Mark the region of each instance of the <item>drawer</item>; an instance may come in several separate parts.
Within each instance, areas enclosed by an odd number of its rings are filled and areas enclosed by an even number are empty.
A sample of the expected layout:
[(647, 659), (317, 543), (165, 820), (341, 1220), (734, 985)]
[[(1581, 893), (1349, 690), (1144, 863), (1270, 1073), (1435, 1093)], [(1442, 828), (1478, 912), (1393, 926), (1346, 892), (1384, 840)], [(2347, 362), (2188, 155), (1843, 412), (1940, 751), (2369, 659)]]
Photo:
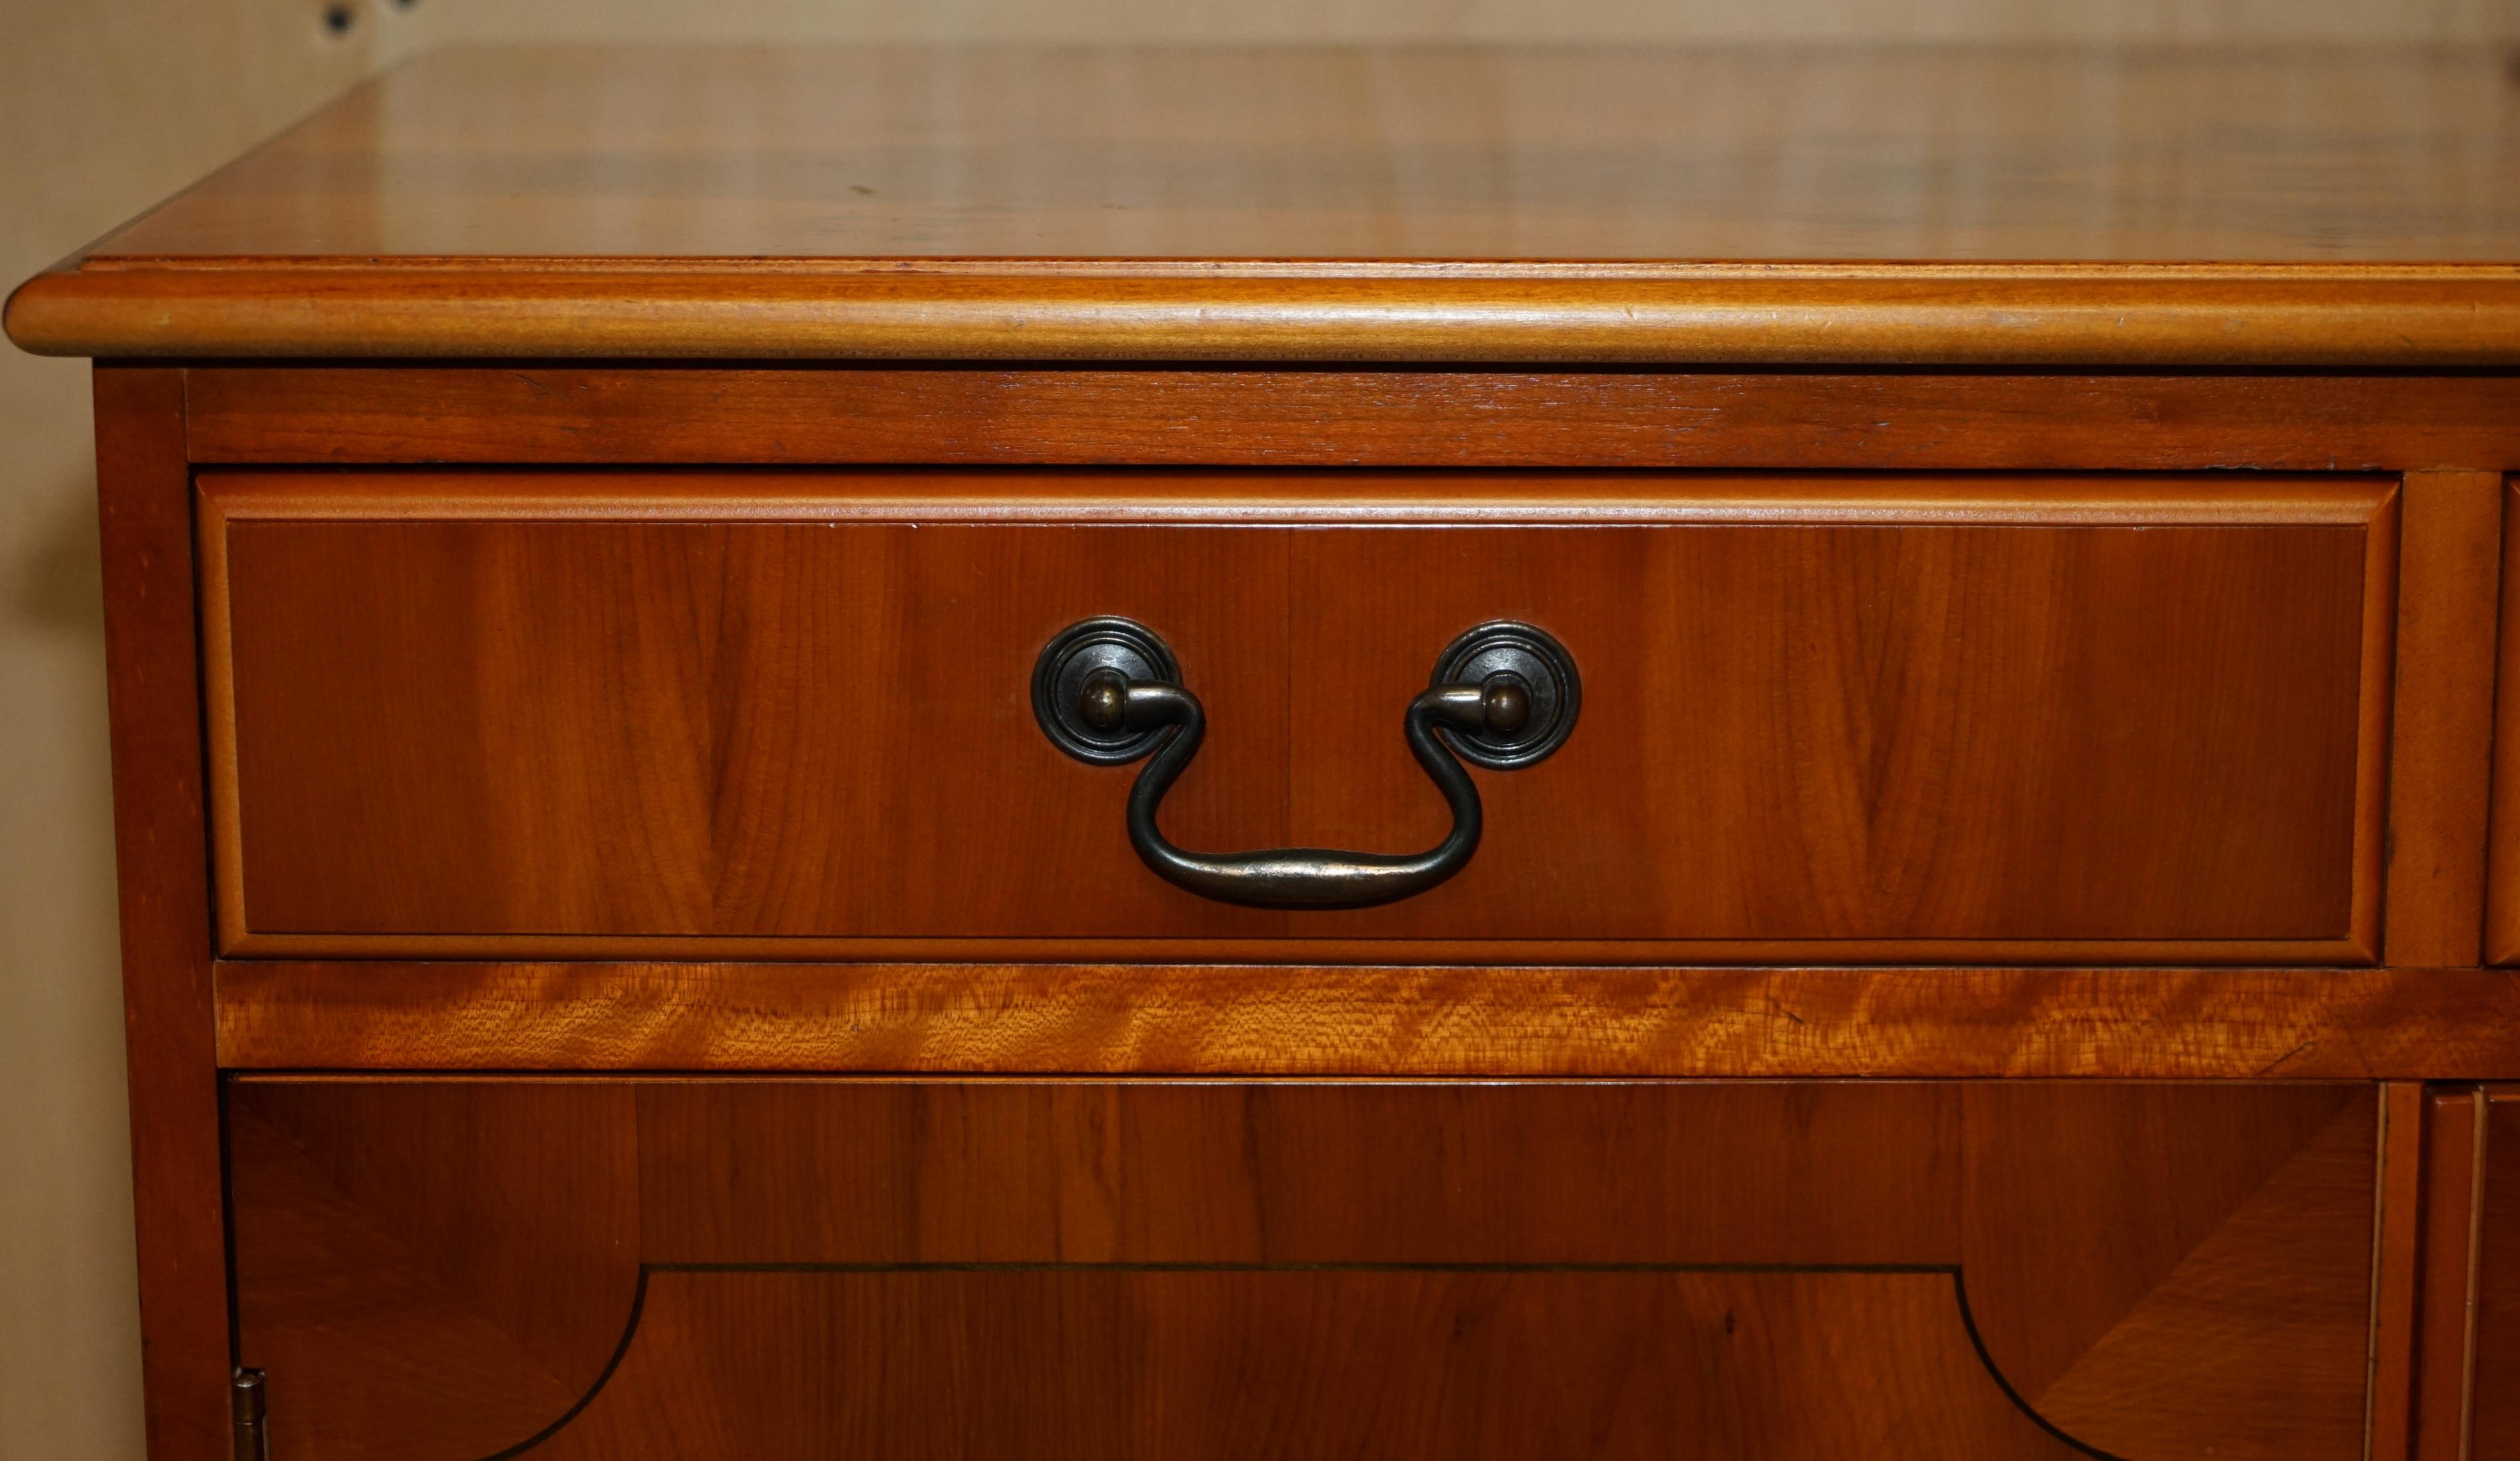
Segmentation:
[[(1321, 960), (2367, 962), (2375, 945), (2395, 487), (2365, 478), (1962, 478), (1096, 473), (483, 474), (203, 474), (200, 480), (220, 936), (230, 954), (1317, 959)], [(1122, 616), (1158, 639), (1208, 732), (1149, 824), (1196, 853), (1287, 846), (1397, 856), (1443, 845), (1454, 814), (1406, 743), (1403, 721), (1457, 635), (1497, 619), (1535, 627), (1570, 661), (1570, 733), (1542, 760), (1468, 773), (1484, 835), (1449, 881), (1376, 907), (1245, 907), (1175, 887), (1133, 850), (1126, 806), (1146, 763), (1098, 765), (1063, 753), (1037, 724), (1031, 689), (1046, 644), (1092, 616)]]
[(1798, 1458), (2362, 1458), (2374, 1208), (2376, 1095), (2369, 1085), (2110, 1083), (1376, 1083), (233, 1078), (228, 1097), (240, 1356), (268, 1374), (273, 1455), (472, 1461), (479, 1457), (1668, 1457)]

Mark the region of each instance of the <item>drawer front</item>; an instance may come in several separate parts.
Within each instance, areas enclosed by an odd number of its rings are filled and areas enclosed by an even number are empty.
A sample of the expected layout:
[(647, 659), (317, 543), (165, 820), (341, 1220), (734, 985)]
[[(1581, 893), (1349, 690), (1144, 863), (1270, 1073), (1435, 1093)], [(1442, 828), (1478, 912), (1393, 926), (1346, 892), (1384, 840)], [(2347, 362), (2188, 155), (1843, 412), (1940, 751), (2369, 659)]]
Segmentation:
[(2369, 1085), (1923, 1082), (1399, 1084), (254, 1078), (229, 1086), (240, 1355), (268, 1374), (274, 1455), (472, 1461), (485, 1455), (721, 1457), (1666, 1457), (1806, 1458), (2361, 1458), (2369, 1334), (2376, 1103)]
[[(204, 476), (202, 492), (222, 937), (235, 954), (690, 954), (698, 949), (879, 957), (1298, 957), (1318, 959), (2368, 961), (2373, 943), (2394, 533), (2392, 488), (2364, 479), (1781, 479), (854, 473), (764, 476)], [(1162, 834), (1194, 850), (1301, 846), (1398, 854), (1436, 845), (1451, 823), (1399, 725), (1449, 640), (1484, 620), (1520, 619), (1562, 643), (1580, 676), (1580, 712), (1561, 750), (1532, 766), (1473, 772), (1485, 838), (1450, 882), (1387, 906), (1340, 910), (1236, 907), (1172, 887), (1133, 853), (1122, 811), (1137, 766), (1083, 764), (1044, 737), (1028, 699), (1037, 655), (1065, 624), (1119, 614), (1159, 634), (1207, 713), (1208, 735), (1158, 816)]]

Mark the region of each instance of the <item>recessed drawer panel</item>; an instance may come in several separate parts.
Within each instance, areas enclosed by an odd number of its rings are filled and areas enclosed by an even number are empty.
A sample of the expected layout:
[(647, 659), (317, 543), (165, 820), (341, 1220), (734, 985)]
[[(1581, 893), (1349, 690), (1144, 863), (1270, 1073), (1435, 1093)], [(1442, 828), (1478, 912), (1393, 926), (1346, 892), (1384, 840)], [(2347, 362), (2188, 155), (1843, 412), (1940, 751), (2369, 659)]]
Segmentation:
[[(1648, 961), (1997, 960), (2365, 962), (2372, 946), (2394, 536), (2391, 487), (2366, 479), (1763, 479), (847, 473), (809, 475), (204, 475), (202, 490), (222, 936), (230, 953), (1308, 958)], [(1046, 644), (1094, 616), (1123, 616), (1172, 659), (1120, 663), (1113, 736), (1186, 740), (1152, 683), (1195, 697), (1206, 735), (1146, 823), (1185, 856), (1296, 847), (1222, 890), (1165, 876), (1131, 844), (1130, 790), (1152, 761), (1102, 765), (1062, 753), (1036, 720), (1034, 681)], [(1543, 758), (1465, 772), (1483, 829), (1473, 848), (1403, 730), (1415, 701), (1448, 673), (1485, 685), (1422, 712), (1443, 749), (1560, 717), (1564, 740)], [(1507, 619), (1561, 654), (1566, 685), (1499, 700), (1527, 661), (1437, 662), (1463, 631)], [(1374, 907), (1315, 905), (1367, 860), (1449, 847), (1446, 873)], [(1051, 692), (1071, 720), (1081, 703), (1073, 674)]]
[(1913, 1458), (2357, 1461), (2364, 1454), (2377, 1109), (2370, 1085), (1981, 1082), (1572, 1083), (344, 1079), (236, 1080), (227, 1101), (240, 1360), (268, 1372), (274, 1456), (474, 1461), (481, 1457), (1181, 1458)]

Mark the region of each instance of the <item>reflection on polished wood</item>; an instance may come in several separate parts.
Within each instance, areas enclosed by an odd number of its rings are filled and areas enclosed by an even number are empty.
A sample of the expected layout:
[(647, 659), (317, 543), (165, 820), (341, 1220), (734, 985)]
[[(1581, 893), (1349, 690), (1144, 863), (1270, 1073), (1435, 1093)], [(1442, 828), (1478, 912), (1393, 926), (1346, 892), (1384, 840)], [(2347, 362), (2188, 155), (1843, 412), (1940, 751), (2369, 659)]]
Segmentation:
[[(226, 948), (247, 955), (1413, 959), (1581, 962), (2370, 962), (2373, 946), (2395, 491), (2383, 480), (1236, 478), (859, 474), (825, 477), (204, 477), (211, 733)], [(1583, 726), (1550, 761), (1483, 784), (1488, 833), (1460, 878), (1402, 904), (1351, 912), (1236, 910), (1175, 891), (1137, 864), (1121, 826), (1125, 773), (1071, 765), (1032, 725), (1024, 702), (1033, 654), (1063, 624), (1122, 612), (1166, 637), (1216, 728), (1165, 820), (1182, 845), (1419, 847), (1445, 835), (1444, 811), (1392, 727), (1448, 640), (1501, 616), (1535, 622), (1570, 649), (1587, 684)]]
[(536, 1430), (600, 1382), (633, 1313), (641, 1255), (632, 1092), (619, 1085), (547, 1082), (421, 1086), (405, 1083), (326, 1086), (318, 1101), (298, 1087), (230, 1085), (227, 1129), (240, 1216), (236, 1239), (238, 1342), (256, 1366), (288, 1377), (273, 1392), (275, 1454), (398, 1461), (489, 1455)]
[[(2024, 1083), (1221, 1083), (1064, 1081), (283, 1079), (234, 1081), (244, 1357), (270, 1370), (278, 1452), (471, 1461), (497, 1444), (556, 1456), (1527, 1456), (1579, 1438), (1588, 1456), (1664, 1456), (1678, 1434), (1738, 1458), (2179, 1456), (2343, 1461), (2362, 1456), (2376, 1101), (2369, 1085)], [(461, 1394), (451, 1425), (408, 1424)]]
[(2484, 51), (1628, 48), (1610, 50), (1338, 49), (458, 50), (404, 67), (96, 249), (98, 261), (195, 257), (1076, 259), (2487, 261), (2520, 258), (2520, 124), (2500, 59)]
[(188, 416), (195, 461), (231, 464), (723, 465), (892, 464), (1325, 468), (2149, 471), (2229, 468), (2352, 473), (2481, 463), (2520, 470), (2520, 379), (2509, 375), (2059, 374), (1497, 370), (856, 367), (810, 370), (699, 367), (663, 371), (536, 365), (498, 370), (402, 366), (235, 367), (188, 373)]
[[(29, 349), (102, 353), (97, 415), (150, 1440), (154, 1461), (225, 1461), (229, 1366), (269, 1366), (272, 1442), (288, 1460), (474, 1461), (532, 1441), (539, 1455), (1665, 1456), (1678, 1434), (1744, 1461), (1825, 1455), (2474, 1461), (2520, 1452), (2520, 1125), (2518, 977), (2520, 846), (2520, 78), (2484, 53), (1911, 51), (459, 52), (420, 61), (15, 294), (4, 323)], [(1493, 784), (1483, 851), (1424, 900), (1314, 920), (1197, 904), (1135, 864), (1119, 815), (1128, 771), (1065, 762), (1031, 723), (1029, 657), (1071, 617), (1123, 612), (1157, 627), (1216, 720), (1166, 824), (1187, 845), (1421, 843), (1433, 808), (1394, 724), (1443, 643), (1480, 618), (1527, 618), (1565, 642), (1585, 676), (1584, 721), (1558, 756)]]
[(1513, 359), (2483, 364), (2520, 359), (2520, 156), (2505, 69), (2481, 51), (1627, 50), (454, 51), (401, 68), (23, 290), (8, 310), (10, 334), (31, 349), (120, 354)]
[(1325, 968), (1308, 966), (311, 963), (230, 961), (218, 965), (219, 1062), (234, 1068), (1003, 1072), (1455, 1075), (2177, 1076), (2356, 1079), (2520, 1076), (2520, 981), (2499, 970), (2406, 970)]

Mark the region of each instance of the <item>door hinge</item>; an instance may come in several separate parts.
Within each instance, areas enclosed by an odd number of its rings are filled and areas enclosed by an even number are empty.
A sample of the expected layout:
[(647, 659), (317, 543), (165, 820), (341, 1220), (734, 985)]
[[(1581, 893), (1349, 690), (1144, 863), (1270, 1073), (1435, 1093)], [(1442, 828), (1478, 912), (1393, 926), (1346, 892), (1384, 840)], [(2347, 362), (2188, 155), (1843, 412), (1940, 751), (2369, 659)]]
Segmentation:
[(231, 1393), (231, 1405), (236, 1461), (269, 1461), (265, 1373), (259, 1369), (239, 1368), (234, 1371)]

